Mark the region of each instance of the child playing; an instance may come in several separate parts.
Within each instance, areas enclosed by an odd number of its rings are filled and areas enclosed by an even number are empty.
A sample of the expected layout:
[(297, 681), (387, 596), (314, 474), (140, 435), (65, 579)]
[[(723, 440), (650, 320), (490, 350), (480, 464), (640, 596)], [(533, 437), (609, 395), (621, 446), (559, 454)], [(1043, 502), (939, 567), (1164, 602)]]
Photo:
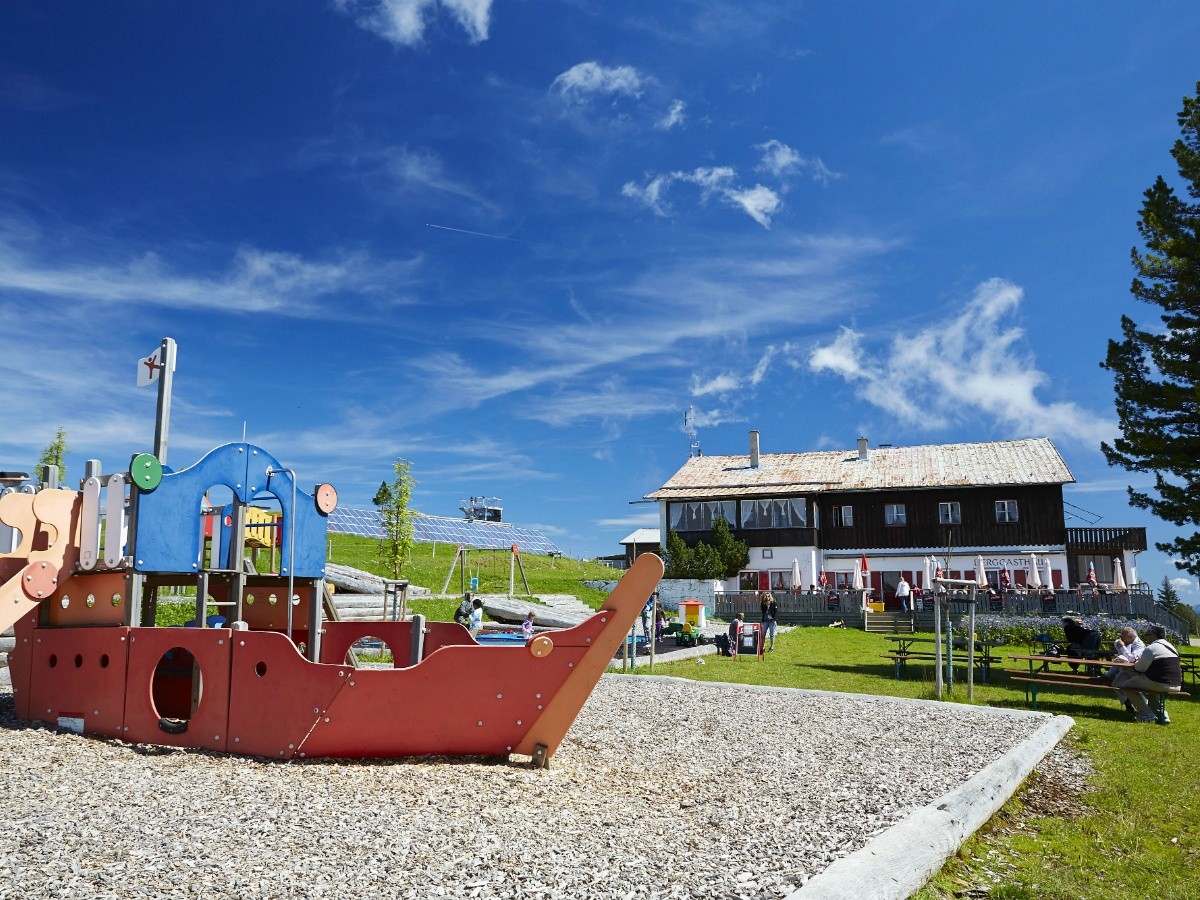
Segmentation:
[(532, 639), (534, 632), (534, 624), (535, 614), (531, 609), (527, 614), (522, 623), (522, 633), (526, 641)]

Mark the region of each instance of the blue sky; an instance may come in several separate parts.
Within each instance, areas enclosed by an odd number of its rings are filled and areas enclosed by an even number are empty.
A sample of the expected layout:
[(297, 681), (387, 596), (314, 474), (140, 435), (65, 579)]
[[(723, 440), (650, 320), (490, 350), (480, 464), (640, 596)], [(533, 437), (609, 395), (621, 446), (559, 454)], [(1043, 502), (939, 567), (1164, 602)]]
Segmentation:
[[(180, 344), (169, 462), (177, 468), (243, 433), (297, 470), (302, 483), (334, 482), (345, 505), (366, 505), (396, 456), (412, 460), (420, 511), (455, 516), (461, 497), (499, 495), (511, 521), (541, 529), (572, 555), (610, 554), (634, 527), (657, 524), (652, 507), (629, 503), (661, 485), (688, 455), (682, 414), (692, 405), (705, 453), (746, 453), (748, 429), (761, 430), (763, 452), (854, 447), (858, 435), (893, 445), (1052, 436), (1078, 479), (1066, 498), (1109, 525), (1149, 525), (1152, 540), (1170, 532), (1125, 501), (1126, 473), (1108, 469), (1097, 447), (1115, 428), (1110, 376), (1098, 367), (1123, 311), (1146, 323), (1154, 314), (1128, 294), (1140, 196), (1159, 173), (1172, 178), (1176, 111), (1197, 82), (1200, 7), (1183, 3), (821, 3), (696, 0), (429, 0), (83, 4), (49, 1), (0, 5), (0, 375), (5, 385), (0, 467), (29, 467), (60, 425), (68, 429), (72, 478), (89, 456), (115, 467), (153, 444), (154, 392), (134, 387), (135, 363), (168, 334)], [(1175, 568), (1156, 551), (1141, 557), (1141, 575), (1156, 584)]]

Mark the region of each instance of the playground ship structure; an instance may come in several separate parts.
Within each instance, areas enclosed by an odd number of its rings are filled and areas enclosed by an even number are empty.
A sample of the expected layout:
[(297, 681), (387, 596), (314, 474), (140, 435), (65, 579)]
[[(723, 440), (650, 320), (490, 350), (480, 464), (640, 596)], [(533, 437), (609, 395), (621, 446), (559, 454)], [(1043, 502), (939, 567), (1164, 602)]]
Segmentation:
[[(332, 485), (318, 484), (310, 494), (297, 486), (295, 473), (258, 446), (243, 442), (218, 446), (190, 467), (172, 472), (150, 453), (135, 455), (127, 472), (89, 475), (78, 491), (54, 488), (0, 495), (0, 525), (12, 529), (11, 551), (0, 553), (0, 632), (12, 625), (17, 639), (10, 661), (16, 715), (89, 735), (282, 759), (329, 757), (383, 758), (422, 755), (527, 755), (543, 766), (555, 751), (663, 574), (658, 557), (641, 555), (596, 614), (575, 628), (543, 634), (519, 646), (481, 646), (460, 624), (424, 621), (346, 622), (326, 620), (325, 552), (328, 518), (338, 500)], [(197, 608), (191, 627), (154, 627), (160, 590), (194, 586)], [(279, 528), (278, 574), (255, 574), (245, 565), (246, 532), (257, 528)], [(392, 668), (358, 668), (350, 648), (367, 635), (381, 638), (396, 654)], [(269, 525), (248, 525), (255, 500), (277, 503), (281, 516)], [(207, 492), (223, 484), (233, 497), (220, 511), (205, 510)]]

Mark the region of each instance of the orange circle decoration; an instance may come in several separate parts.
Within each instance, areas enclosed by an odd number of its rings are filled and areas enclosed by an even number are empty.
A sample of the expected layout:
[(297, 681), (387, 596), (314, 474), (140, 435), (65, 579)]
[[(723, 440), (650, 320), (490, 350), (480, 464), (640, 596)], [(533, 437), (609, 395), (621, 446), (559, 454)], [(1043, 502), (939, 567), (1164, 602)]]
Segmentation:
[(529, 648), (532, 655), (537, 658), (544, 658), (550, 655), (554, 648), (554, 644), (551, 638), (545, 635), (541, 635), (533, 639), (530, 643)]
[(318, 484), (315, 491), (315, 503), (319, 511), (327, 515), (331, 513), (337, 506), (337, 493), (335, 488), (331, 485), (327, 483)]
[(22, 587), (27, 597), (32, 600), (41, 600), (53, 594), (58, 582), (58, 570), (52, 563), (41, 561), (28, 564), (22, 576)]

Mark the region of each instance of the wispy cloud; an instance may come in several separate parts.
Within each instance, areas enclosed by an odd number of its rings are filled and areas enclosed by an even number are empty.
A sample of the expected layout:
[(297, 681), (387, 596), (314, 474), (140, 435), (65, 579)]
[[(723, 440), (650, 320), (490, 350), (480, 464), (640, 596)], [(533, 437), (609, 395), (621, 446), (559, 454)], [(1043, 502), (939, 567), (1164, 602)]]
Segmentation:
[(218, 309), (239, 313), (271, 312), (299, 317), (310, 314), (321, 298), (342, 293), (372, 294), (381, 292), (411, 268), (411, 264), (380, 264), (361, 254), (343, 254), (332, 260), (312, 261), (295, 254), (246, 246), (238, 248), (224, 272), (208, 277), (181, 272), (154, 251), (146, 251), (120, 265), (63, 262), (52, 266), (41, 266), (10, 245), (0, 244), (0, 288), (14, 292), (68, 300), (120, 304), (148, 304), (173, 308)]
[(1024, 332), (1014, 321), (1023, 298), (1023, 289), (999, 278), (981, 283), (956, 317), (910, 334), (893, 338), (888, 349), (866, 346), (864, 334), (844, 326), (831, 343), (814, 348), (807, 361), (811, 372), (836, 375), (850, 384), (862, 399), (911, 427), (931, 429), (988, 417), (1008, 434), (1058, 436), (1094, 446), (1116, 432), (1114, 422), (1072, 403), (1045, 401), (1037, 394), (1050, 384), (1024, 341)]
[(668, 130), (684, 122), (686, 105), (682, 100), (674, 99), (665, 115), (655, 123), (655, 127), (660, 130)]
[(594, 523), (599, 527), (648, 528), (653, 528), (659, 526), (659, 516), (657, 512), (646, 512), (617, 517), (599, 519)]
[(725, 395), (756, 387), (764, 380), (774, 359), (781, 353), (787, 354), (792, 351), (792, 344), (786, 342), (780, 345), (770, 344), (747, 374), (738, 374), (728, 371), (707, 378), (693, 374), (691, 392), (692, 396)]
[(657, 215), (665, 217), (673, 213), (666, 195), (673, 184), (691, 184), (700, 188), (700, 203), (706, 203), (715, 194), (729, 205), (741, 209), (765, 228), (769, 228), (772, 218), (783, 206), (782, 200), (774, 191), (761, 185), (745, 189), (734, 187), (733, 182), (737, 173), (731, 166), (697, 168), (691, 172), (678, 171), (648, 176), (644, 186), (630, 181), (621, 188), (621, 194), (644, 205)]
[(756, 169), (782, 179), (799, 174), (807, 174), (815, 181), (825, 184), (832, 180), (842, 177), (840, 173), (832, 172), (819, 157), (807, 158), (792, 148), (775, 139), (756, 145), (762, 152), (762, 159)]
[(398, 46), (415, 46), (422, 41), (432, 12), (438, 8), (444, 9), (463, 29), (472, 43), (480, 43), (488, 38), (491, 0), (334, 0), (335, 8), (353, 16), (360, 27)]
[(601, 95), (640, 96), (648, 79), (631, 66), (619, 66), (607, 67), (594, 60), (577, 64), (555, 77), (550, 88), (569, 100), (580, 103)]

